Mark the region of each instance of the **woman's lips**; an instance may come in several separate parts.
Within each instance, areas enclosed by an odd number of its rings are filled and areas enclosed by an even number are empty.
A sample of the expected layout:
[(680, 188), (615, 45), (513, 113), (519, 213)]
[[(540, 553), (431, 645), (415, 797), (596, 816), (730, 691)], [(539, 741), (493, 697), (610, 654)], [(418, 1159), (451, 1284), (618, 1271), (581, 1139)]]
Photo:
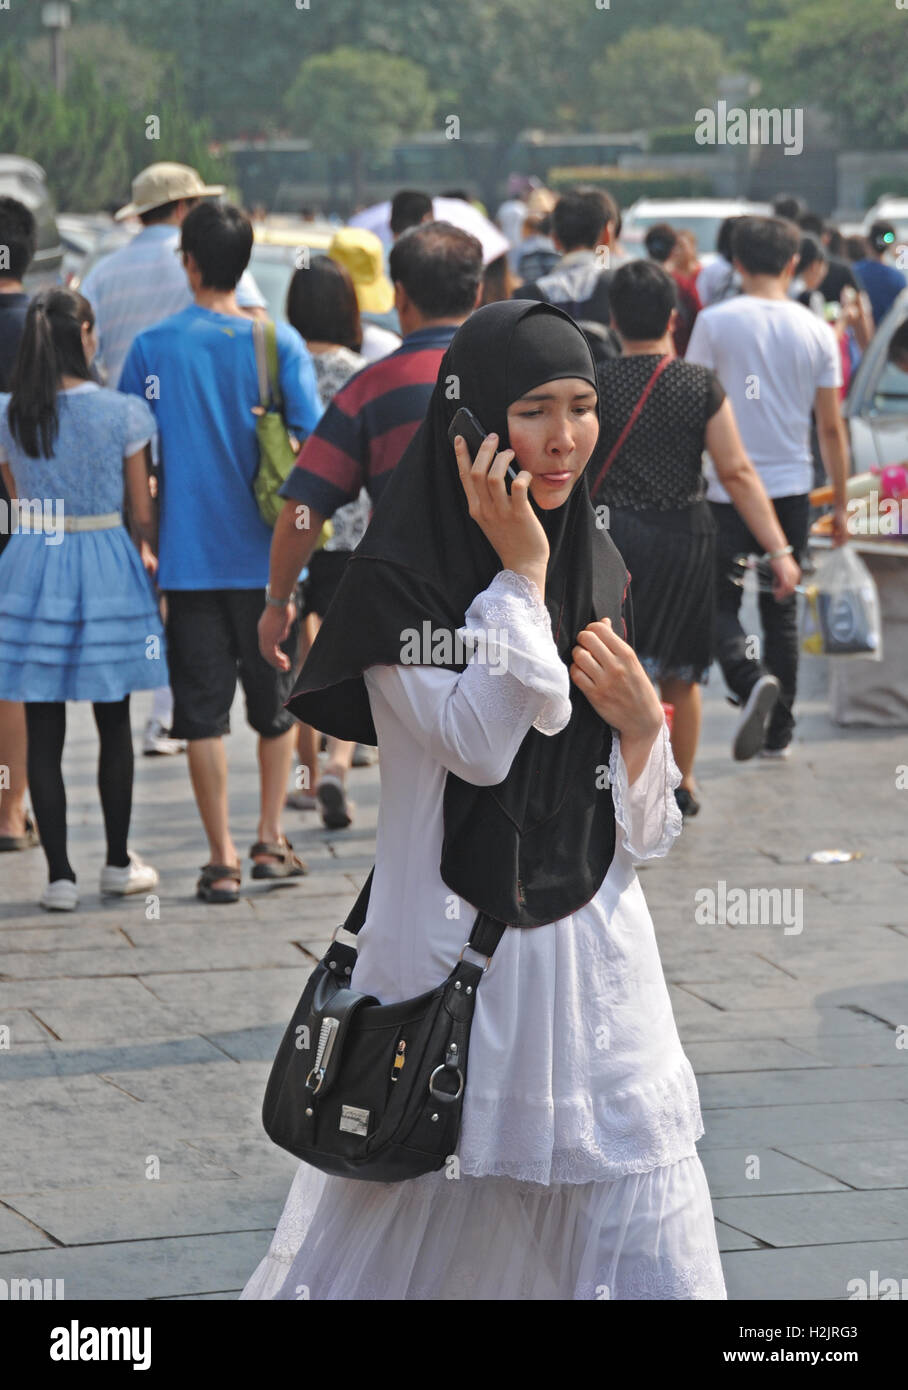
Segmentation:
[(563, 486), (572, 476), (571, 470), (566, 471), (545, 473), (537, 475), (541, 480), (551, 486), (558, 487)]

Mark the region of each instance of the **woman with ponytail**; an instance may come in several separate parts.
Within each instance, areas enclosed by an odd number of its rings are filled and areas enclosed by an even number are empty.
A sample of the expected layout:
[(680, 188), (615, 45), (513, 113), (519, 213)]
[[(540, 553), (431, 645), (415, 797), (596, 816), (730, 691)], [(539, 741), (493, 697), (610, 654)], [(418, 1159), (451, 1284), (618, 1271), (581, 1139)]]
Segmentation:
[[(61, 771), (67, 700), (91, 700), (100, 739), (98, 779), (108, 850), (100, 881), (101, 893), (121, 895), (144, 892), (156, 886), (158, 874), (126, 848), (132, 803), (133, 761), (129, 700), (132, 690), (155, 688), (167, 682), (163, 635), (151, 579), (156, 567), (152, 503), (147, 482), (145, 448), (155, 430), (152, 414), (144, 400), (99, 387), (89, 376), (96, 344), (92, 308), (83, 295), (55, 288), (36, 297), (30, 304), (9, 394), (0, 394), (0, 467), (12, 501), (7, 518), (10, 540), (0, 559), (0, 699), (25, 702), (28, 739), (28, 781), (50, 879), (40, 904), (50, 910), (74, 910), (78, 904), (76, 877), (67, 853), (66, 794)], [(124, 486), (132, 536), (123, 521)]]

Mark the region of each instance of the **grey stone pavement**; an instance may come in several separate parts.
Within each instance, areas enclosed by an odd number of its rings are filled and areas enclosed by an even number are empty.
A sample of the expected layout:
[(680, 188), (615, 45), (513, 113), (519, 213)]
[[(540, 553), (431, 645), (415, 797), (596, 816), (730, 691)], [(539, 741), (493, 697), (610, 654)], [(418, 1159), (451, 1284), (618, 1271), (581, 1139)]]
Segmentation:
[[(183, 758), (138, 759), (132, 846), (162, 870), (159, 918), (143, 898), (103, 901), (96, 892), (103, 845), (94, 780), (95, 735), (87, 706), (71, 707), (66, 769), (73, 854), (84, 899), (75, 915), (45, 914), (36, 904), (45, 877), (41, 851), (0, 857), (0, 1026), (9, 1028), (9, 1047), (0, 1042), (0, 1278), (63, 1278), (66, 1298), (232, 1299), (266, 1249), (297, 1163), (270, 1143), (260, 1125), (260, 1104), (273, 1052), (311, 968), (371, 865), (379, 778), (375, 767), (351, 775), (358, 816), (350, 831), (328, 834), (313, 813), (288, 813), (288, 832), (310, 863), (309, 877), (276, 889), (246, 881), (239, 906), (217, 908), (194, 900), (195, 872), (206, 857)], [(735, 719), (716, 672), (708, 689), (700, 770), (704, 807), (666, 859), (641, 870), (685, 1049), (697, 1073), (706, 1129), (700, 1150), (709, 1177), (730, 1299), (845, 1299), (852, 1279), (908, 1279), (908, 912), (908, 790), (898, 790), (896, 768), (908, 762), (908, 734), (835, 729), (826, 716), (824, 663), (805, 661), (794, 757), (789, 764), (733, 764), (727, 752)], [(788, 889), (789, 925), (711, 925), (696, 920), (721, 881), (732, 889)], [(233, 823), (242, 849), (255, 839), (255, 748), (238, 703), (230, 743)], [(861, 850), (861, 860), (824, 866), (805, 862), (811, 850)], [(136, 696), (134, 727), (138, 739), (149, 698)]]

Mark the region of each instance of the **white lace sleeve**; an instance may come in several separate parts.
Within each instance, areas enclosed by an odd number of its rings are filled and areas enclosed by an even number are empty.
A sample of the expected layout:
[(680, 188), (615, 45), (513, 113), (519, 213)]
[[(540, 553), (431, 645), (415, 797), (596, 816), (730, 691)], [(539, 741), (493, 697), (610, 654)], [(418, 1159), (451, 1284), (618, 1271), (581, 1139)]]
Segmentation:
[(458, 632), (467, 666), (461, 673), (424, 663), (369, 667), (365, 674), (368, 690), (377, 689), (412, 736), (446, 768), (475, 785), (496, 785), (506, 777), (515, 754), (531, 726), (548, 735), (558, 733), (570, 720), (569, 674), (554, 645), (549, 616), (534, 583), (512, 572), (502, 571), (472, 603)]
[(628, 787), (628, 775), (620, 747), (620, 738), (617, 734), (613, 740), (610, 762), (610, 777), (616, 820), (624, 833), (620, 843), (637, 861), (665, 857), (682, 827), (682, 816), (673, 795), (682, 778), (673, 757), (667, 724), (663, 722), (662, 728), (654, 743), (644, 768), (632, 786)]
[[(569, 676), (554, 644), (549, 614), (534, 583), (524, 576), (504, 569), (496, 575), (489, 587), (474, 600), (466, 614), (464, 627), (457, 631), (467, 649), (474, 648), (470, 664), (485, 668), (487, 679), (476, 682), (476, 693), (488, 712), (493, 713), (504, 704), (513, 707), (516, 681), (532, 697), (523, 704), (534, 707), (533, 727), (547, 735), (555, 734), (565, 727), (570, 717)], [(511, 681), (501, 682), (504, 675), (511, 677)]]

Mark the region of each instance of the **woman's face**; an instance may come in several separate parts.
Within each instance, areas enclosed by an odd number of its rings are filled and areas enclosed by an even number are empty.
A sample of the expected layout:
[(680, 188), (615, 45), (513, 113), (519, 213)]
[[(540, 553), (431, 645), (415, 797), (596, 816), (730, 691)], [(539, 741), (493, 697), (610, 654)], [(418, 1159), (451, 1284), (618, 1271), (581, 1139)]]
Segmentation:
[(528, 491), (542, 510), (556, 509), (566, 501), (590, 459), (598, 438), (597, 393), (590, 383), (581, 379), (565, 378), (542, 384), (510, 405), (507, 413), (508, 433), (518, 466), (534, 475)]

